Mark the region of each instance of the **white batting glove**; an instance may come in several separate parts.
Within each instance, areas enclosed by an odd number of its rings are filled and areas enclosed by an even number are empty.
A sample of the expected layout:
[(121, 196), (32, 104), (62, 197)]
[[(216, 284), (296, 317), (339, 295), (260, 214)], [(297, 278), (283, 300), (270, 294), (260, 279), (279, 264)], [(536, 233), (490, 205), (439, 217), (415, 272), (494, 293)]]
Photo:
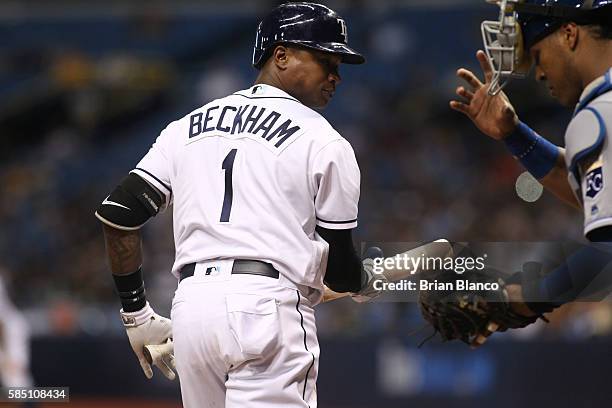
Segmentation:
[[(151, 380), (153, 374), (151, 364), (157, 366), (164, 375), (170, 380), (174, 380), (176, 376), (173, 370), (175, 368), (174, 363), (171, 322), (170, 320), (155, 313), (148, 303), (141, 310), (134, 312), (128, 312), (120, 311), (121, 317), (127, 333), (131, 347), (136, 355), (146, 377)], [(145, 346), (149, 346), (149, 350), (146, 350)]]
[(382, 292), (382, 290), (378, 290), (374, 288), (374, 284), (378, 281), (380, 282), (377, 286), (382, 287), (382, 282), (387, 282), (387, 278), (382, 274), (374, 273), (374, 259), (377, 258), (383, 257), (382, 251), (378, 247), (373, 247), (366, 250), (365, 258), (362, 262), (364, 271), (367, 278), (366, 283), (360, 291), (351, 295), (351, 297), (355, 302), (360, 303), (368, 302), (379, 296)]
[(145, 357), (150, 364), (156, 365), (169, 380), (174, 380), (176, 376), (173, 370), (176, 370), (174, 354), (174, 349), (172, 339), (168, 339), (165, 344), (157, 345), (146, 345), (144, 352)]

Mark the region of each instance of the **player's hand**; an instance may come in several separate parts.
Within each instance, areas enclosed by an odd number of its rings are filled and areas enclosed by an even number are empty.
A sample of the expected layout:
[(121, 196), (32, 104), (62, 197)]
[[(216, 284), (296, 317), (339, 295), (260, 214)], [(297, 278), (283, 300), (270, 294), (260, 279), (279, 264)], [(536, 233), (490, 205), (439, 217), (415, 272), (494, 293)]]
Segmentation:
[[(507, 294), (510, 307), (514, 313), (522, 316), (531, 317), (536, 315), (527, 305), (524, 301), (521, 285), (515, 284), (509, 284), (504, 288)], [(484, 344), (491, 335), (499, 328), (499, 324), (491, 320), (487, 325), (487, 329), (475, 337), (471, 345), (472, 348), (477, 348)]]
[(505, 288), (510, 306), (513, 312), (519, 315), (529, 317), (537, 315), (527, 305), (524, 300), (522, 286), (518, 284), (508, 284)]
[(175, 375), (174, 371), (176, 368), (175, 363), (173, 342), (172, 339), (168, 339), (165, 344), (157, 345), (146, 345), (144, 352), (145, 357), (148, 363), (157, 367), (168, 379), (173, 380), (175, 379)]
[(375, 247), (371, 247), (366, 252), (362, 262), (363, 266), (363, 270), (366, 276), (366, 285), (358, 292), (351, 295), (353, 300), (358, 303), (364, 303), (372, 300), (381, 294), (381, 290), (374, 288), (375, 282), (380, 281), (386, 282), (387, 280), (384, 274), (378, 274), (374, 272), (374, 259), (383, 257), (382, 249)]
[(467, 87), (459, 86), (456, 90), (457, 95), (461, 97), (461, 100), (453, 100), (449, 103), (451, 108), (464, 114), (471, 119), (478, 129), (495, 140), (501, 140), (511, 134), (515, 129), (519, 121), (514, 109), (506, 95), (501, 90), (495, 97), (488, 94), (493, 75), (492, 67), (485, 53), (481, 49), (476, 54), (485, 78), (484, 83), (479, 80), (474, 73), (464, 68), (458, 70), (456, 75), (467, 83)]
[[(172, 342), (167, 343), (172, 337), (171, 320), (154, 313), (148, 302), (144, 308), (136, 312), (129, 313), (121, 311), (121, 315), (132, 349), (136, 355), (146, 377), (151, 380), (153, 373), (151, 364), (156, 365), (168, 379), (172, 380), (175, 378), (174, 367), (174, 362)], [(154, 345), (163, 345), (164, 347), (155, 347), (145, 351), (145, 346), (151, 346)]]
[(332, 290), (324, 284), (324, 289), (323, 298), (320, 303), (325, 303), (331, 301), (332, 301), (346, 297), (352, 294), (348, 292), (339, 293)]

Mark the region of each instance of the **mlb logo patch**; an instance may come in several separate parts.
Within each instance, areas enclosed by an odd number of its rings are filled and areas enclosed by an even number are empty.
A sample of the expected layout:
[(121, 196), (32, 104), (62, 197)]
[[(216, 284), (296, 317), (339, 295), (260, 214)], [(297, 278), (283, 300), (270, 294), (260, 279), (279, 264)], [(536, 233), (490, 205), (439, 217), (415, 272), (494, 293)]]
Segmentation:
[(208, 267), (205, 272), (205, 276), (217, 275), (219, 272), (219, 268), (215, 266), (211, 267)]
[(586, 196), (590, 198), (594, 198), (604, 187), (603, 182), (603, 178), (602, 167), (597, 167), (599, 168), (594, 169), (587, 173), (586, 178)]

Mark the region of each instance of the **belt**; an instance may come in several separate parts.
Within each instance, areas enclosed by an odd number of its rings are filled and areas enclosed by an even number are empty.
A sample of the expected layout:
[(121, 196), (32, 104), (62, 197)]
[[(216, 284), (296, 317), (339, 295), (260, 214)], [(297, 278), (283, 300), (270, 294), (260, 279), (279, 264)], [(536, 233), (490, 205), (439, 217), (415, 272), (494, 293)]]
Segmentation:
[[(279, 277), (279, 272), (270, 264), (265, 262), (254, 260), (235, 260), (231, 272), (233, 274), (243, 274), (263, 276), (278, 279)], [(191, 263), (182, 267), (180, 274), (180, 281), (194, 275), (195, 267), (196, 263)], [(209, 267), (206, 271), (205, 275), (210, 275), (215, 267)]]

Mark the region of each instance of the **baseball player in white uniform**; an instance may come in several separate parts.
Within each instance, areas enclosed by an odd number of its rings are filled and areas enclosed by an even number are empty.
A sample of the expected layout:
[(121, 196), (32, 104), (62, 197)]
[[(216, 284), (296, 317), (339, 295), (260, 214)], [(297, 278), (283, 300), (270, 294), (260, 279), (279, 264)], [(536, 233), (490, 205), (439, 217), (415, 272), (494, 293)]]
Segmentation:
[[(323, 108), (332, 98), (340, 81), (339, 63), (362, 64), (365, 57), (348, 47), (346, 22), (336, 13), (323, 5), (311, 3), (289, 3), (279, 6), (259, 23), (252, 63), (260, 71), (254, 86), (209, 103), (166, 126), (148, 153), (99, 207), (95, 215), (103, 222), (109, 262), (123, 307), (121, 313), (132, 346), (147, 377), (152, 377), (151, 364), (156, 365), (169, 378), (174, 378), (175, 361), (180, 378), (183, 403), (187, 407), (315, 407), (319, 351), (313, 307), (323, 299), (324, 283), (336, 292), (348, 292), (367, 297), (374, 295), (371, 270), (364, 267), (352, 244), (351, 231), (357, 226), (360, 173), (351, 145), (313, 108)], [(172, 304), (171, 321), (156, 314), (146, 300), (141, 266), (142, 260), (139, 228), (151, 217), (172, 205), (176, 254), (172, 272), (180, 281)]]
[(2, 270), (0, 268), (0, 384), (4, 387), (29, 387), (33, 386), (33, 382), (30, 372), (30, 330), (26, 320), (20, 311), (15, 308), (8, 295), (2, 274)]

